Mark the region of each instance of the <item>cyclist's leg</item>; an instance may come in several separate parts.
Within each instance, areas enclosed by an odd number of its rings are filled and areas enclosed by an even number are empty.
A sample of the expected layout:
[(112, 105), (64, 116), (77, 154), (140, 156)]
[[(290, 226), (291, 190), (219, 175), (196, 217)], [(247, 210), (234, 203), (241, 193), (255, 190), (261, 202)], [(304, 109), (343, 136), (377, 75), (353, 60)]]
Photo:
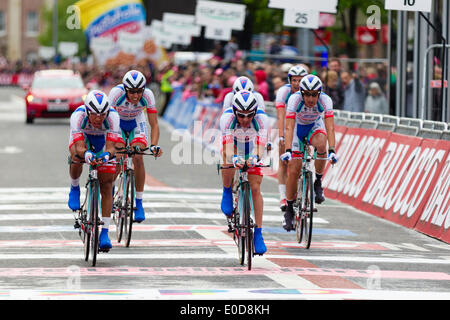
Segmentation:
[[(142, 155), (133, 155), (133, 161), (135, 176), (135, 187), (136, 191), (135, 195), (136, 199), (136, 208), (134, 220), (138, 222), (141, 222), (145, 220), (145, 212), (142, 204), (145, 181), (145, 176), (146, 176), (144, 163)], [(136, 119), (137, 124), (136, 128), (133, 129), (133, 133), (130, 137), (130, 145), (134, 147), (136, 146), (142, 149), (146, 148), (148, 139), (147, 133), (147, 129), (145, 116), (141, 113)]]
[[(312, 131), (310, 138), (310, 142), (317, 150), (317, 158), (327, 158), (327, 136), (326, 131), (323, 125), (323, 121), (319, 121)], [(326, 165), (326, 160), (316, 160), (315, 163), (316, 179), (314, 183), (315, 201), (320, 204), (325, 200), (321, 183), (322, 176)]]
[[(283, 161), (279, 161), (277, 174), (279, 190), (280, 198), (280, 209), (285, 212), (287, 203), (286, 202), (286, 192), (287, 170), (287, 164)], [(284, 142), (280, 142), (279, 145), (279, 157), (283, 154), (285, 153), (285, 146)]]
[(114, 180), (115, 165), (107, 165), (99, 167), (98, 177), (100, 184), (101, 201), (102, 217), (103, 224), (102, 229), (100, 236), (99, 243), (99, 247), (103, 249), (107, 249), (112, 247), (108, 234), (109, 227), (110, 223), (110, 217), (112, 209), (112, 188)]
[[(80, 191), (79, 180), (81, 176), (83, 167), (83, 163), (71, 163), (69, 169), (69, 173), (71, 181), (71, 185), (70, 190), (68, 204), (69, 208), (73, 210), (78, 210), (80, 207)], [(78, 159), (74, 156), (83, 152), (80, 152), (87, 149), (86, 144), (84, 140), (78, 140), (73, 143), (69, 148), (71, 158), (76, 161)]]
[(223, 213), (227, 216), (231, 216), (233, 212), (233, 203), (232, 186), (231, 186), (235, 172), (236, 169), (229, 169), (225, 170), (222, 170), (223, 191), (221, 203), (221, 209)]
[(254, 241), (255, 253), (260, 254), (264, 254), (267, 250), (262, 236), (263, 214), (263, 199), (260, 188), (261, 184), (263, 178), (261, 168), (254, 168), (249, 170), (248, 180), (249, 180), (253, 202), (253, 206), (255, 217)]

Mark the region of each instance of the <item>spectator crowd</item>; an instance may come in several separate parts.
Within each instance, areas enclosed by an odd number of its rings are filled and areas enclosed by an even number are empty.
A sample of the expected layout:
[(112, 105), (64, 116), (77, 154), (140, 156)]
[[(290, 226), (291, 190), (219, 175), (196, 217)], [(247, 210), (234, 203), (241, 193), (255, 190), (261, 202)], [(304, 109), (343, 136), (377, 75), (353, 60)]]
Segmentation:
[[(252, 80), (256, 91), (262, 94), (266, 101), (274, 101), (277, 90), (287, 82), (287, 74), (290, 68), (297, 63), (275, 61), (271, 60), (257, 61), (242, 58), (242, 51), (237, 50), (236, 46), (230, 45), (223, 50), (214, 50), (212, 57), (203, 61), (190, 61), (175, 65), (174, 53), (169, 53), (169, 61), (156, 66), (151, 60), (141, 61), (138, 65), (128, 66), (100, 66), (82, 61), (73, 62), (69, 59), (59, 64), (51, 62), (37, 61), (33, 63), (25, 62), (10, 62), (4, 57), (0, 56), (0, 74), (22, 73), (31, 74), (38, 70), (57, 68), (68, 68), (80, 73), (88, 88), (101, 88), (107, 91), (113, 86), (121, 82), (123, 75), (129, 70), (135, 68), (141, 71), (146, 76), (148, 83), (155, 82), (160, 84), (161, 93), (165, 96), (165, 104), (160, 107), (160, 115), (164, 112), (174, 87), (183, 86), (185, 96), (195, 96), (200, 99), (213, 99), (215, 103), (221, 104), (226, 94), (232, 90), (232, 85), (235, 79), (240, 76), (246, 76)], [(389, 114), (389, 104), (386, 98), (387, 81), (386, 66), (380, 63), (369, 65), (359, 65), (355, 68), (338, 59), (330, 59), (327, 69), (320, 65), (302, 62), (298, 63), (306, 66), (309, 72), (320, 77), (324, 85), (324, 91), (332, 98), (334, 109), (362, 112)]]

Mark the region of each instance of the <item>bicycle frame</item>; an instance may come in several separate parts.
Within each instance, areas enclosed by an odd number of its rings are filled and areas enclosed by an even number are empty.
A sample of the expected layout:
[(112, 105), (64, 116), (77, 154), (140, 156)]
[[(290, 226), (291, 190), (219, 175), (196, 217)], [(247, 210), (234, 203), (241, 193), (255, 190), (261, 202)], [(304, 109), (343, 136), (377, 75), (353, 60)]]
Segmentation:
[[(239, 168), (239, 173), (238, 184), (236, 190), (233, 190), (234, 196), (234, 208), (232, 217), (227, 217), (228, 226), (229, 228), (228, 232), (233, 233), (233, 239), (238, 247), (239, 259), (241, 265), (244, 265), (245, 256), (245, 252), (247, 252), (247, 262), (248, 270), (251, 270), (252, 260), (254, 255), (253, 232), (255, 217), (253, 202), (250, 185), (248, 178), (248, 166), (246, 162), (243, 168)], [(234, 165), (221, 167), (218, 164), (218, 169), (235, 169)], [(257, 167), (270, 167), (271, 165), (266, 166), (264, 165), (258, 165)]]

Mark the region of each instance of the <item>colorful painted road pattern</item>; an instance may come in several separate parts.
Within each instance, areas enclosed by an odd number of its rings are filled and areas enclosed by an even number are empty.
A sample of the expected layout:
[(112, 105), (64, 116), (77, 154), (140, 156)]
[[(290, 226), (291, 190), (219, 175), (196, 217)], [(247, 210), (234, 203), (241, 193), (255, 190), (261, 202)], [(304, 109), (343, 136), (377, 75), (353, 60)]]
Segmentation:
[(109, 227), (113, 248), (109, 253), (99, 253), (97, 266), (93, 267), (83, 260), (83, 247), (77, 231), (73, 227), (74, 215), (67, 207), (68, 188), (0, 188), (0, 299), (193, 299), (384, 299), (450, 299), (450, 245), (360, 212), (337, 202), (327, 201), (321, 206), (314, 220), (313, 243), (308, 251), (296, 242), (295, 234), (286, 232), (281, 228), (282, 214), (278, 208), (279, 200), (276, 194), (264, 193), (264, 230), (263, 234), (268, 250), (264, 256), (255, 256), (252, 271), (239, 264), (237, 246), (227, 230), (225, 217), (220, 212), (221, 189), (173, 188), (160, 185), (151, 187), (146, 186), (144, 197), (147, 219), (141, 224), (134, 224), (132, 242), (129, 248), (115, 241), (115, 226)]

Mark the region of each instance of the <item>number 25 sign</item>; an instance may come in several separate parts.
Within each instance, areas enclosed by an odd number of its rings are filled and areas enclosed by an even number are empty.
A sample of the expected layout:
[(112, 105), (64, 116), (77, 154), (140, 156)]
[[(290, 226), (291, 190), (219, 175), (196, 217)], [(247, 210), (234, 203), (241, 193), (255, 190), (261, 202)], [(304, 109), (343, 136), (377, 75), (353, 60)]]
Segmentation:
[(432, 0), (385, 0), (385, 9), (388, 10), (413, 11), (430, 12), (431, 12), (432, 2)]

